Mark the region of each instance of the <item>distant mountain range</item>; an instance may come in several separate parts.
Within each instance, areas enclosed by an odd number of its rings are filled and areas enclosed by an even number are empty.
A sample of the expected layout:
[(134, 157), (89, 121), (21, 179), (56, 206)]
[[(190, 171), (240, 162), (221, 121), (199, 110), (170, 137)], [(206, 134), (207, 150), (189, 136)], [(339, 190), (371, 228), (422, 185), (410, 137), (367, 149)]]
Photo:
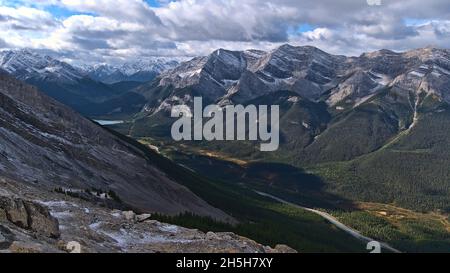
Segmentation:
[(18, 79), (24, 81), (32, 79), (35, 80), (43, 80), (59, 82), (69, 84), (75, 84), (80, 80), (86, 76), (77, 69), (66, 63), (55, 59), (49, 56), (42, 55), (26, 49), (22, 50), (6, 50), (0, 52), (0, 67), (7, 72), (13, 75)]
[(25, 49), (21, 50), (8, 50), (0, 52), (0, 68), (18, 79), (36, 86), (51, 97), (71, 107), (81, 113), (90, 116), (98, 116), (115, 113), (119, 115), (139, 111), (142, 106), (139, 102), (143, 102), (143, 98), (136, 94), (132, 94), (125, 98), (121, 97), (122, 94), (138, 86), (143, 82), (152, 80), (163, 71), (176, 65), (178, 61), (161, 58), (144, 60), (134, 63), (127, 63), (121, 66), (112, 66), (104, 64), (79, 68), (45, 55), (40, 54), (30, 50)]
[(93, 79), (108, 84), (114, 84), (120, 82), (147, 82), (152, 80), (162, 72), (175, 67), (179, 64), (178, 59), (160, 58), (153, 58), (149, 59), (145, 59), (132, 63), (125, 63), (117, 66), (106, 64), (100, 64), (85, 66), (81, 66), (79, 69), (85, 73)]

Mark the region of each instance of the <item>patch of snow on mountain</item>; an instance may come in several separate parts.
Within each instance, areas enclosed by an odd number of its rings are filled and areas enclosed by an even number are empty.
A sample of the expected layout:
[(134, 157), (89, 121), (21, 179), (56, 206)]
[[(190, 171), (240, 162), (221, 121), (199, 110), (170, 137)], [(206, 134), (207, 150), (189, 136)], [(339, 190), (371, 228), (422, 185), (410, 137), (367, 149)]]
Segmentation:
[(425, 74), (418, 71), (413, 71), (409, 72), (409, 75), (416, 76), (414, 77), (418, 77), (420, 78), (425, 76)]

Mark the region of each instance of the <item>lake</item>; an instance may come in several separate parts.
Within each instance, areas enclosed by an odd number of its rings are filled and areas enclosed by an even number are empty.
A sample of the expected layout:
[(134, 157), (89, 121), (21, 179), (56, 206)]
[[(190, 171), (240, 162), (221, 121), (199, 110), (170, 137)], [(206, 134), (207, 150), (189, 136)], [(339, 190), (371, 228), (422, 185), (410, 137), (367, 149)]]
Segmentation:
[(122, 120), (93, 120), (96, 122), (100, 124), (101, 125), (110, 125), (121, 124), (125, 122)]

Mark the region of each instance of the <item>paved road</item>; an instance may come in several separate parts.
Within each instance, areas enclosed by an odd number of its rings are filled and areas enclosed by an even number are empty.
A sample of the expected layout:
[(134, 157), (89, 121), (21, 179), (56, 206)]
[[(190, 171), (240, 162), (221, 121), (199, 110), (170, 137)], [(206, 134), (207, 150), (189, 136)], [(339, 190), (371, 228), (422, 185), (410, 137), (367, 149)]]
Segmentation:
[[(365, 236), (361, 234), (357, 231), (345, 225), (328, 213), (313, 209), (301, 206), (284, 200), (269, 194), (263, 192), (255, 191), (258, 194), (262, 196), (268, 197), (281, 203), (287, 204), (319, 215), (324, 218), (337, 227), (357, 239), (367, 243), (369, 242), (376, 241), (376, 240)], [(384, 248), (395, 253), (401, 253), (400, 251), (388, 245), (387, 243), (379, 242), (382, 248)]]

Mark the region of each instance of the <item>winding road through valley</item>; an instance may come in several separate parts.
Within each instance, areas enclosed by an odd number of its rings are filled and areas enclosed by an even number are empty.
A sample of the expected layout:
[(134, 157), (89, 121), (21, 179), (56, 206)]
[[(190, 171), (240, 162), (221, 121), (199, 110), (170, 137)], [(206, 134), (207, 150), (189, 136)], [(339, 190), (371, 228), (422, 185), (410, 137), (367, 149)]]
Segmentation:
[[(316, 214), (324, 218), (332, 224), (343, 231), (347, 233), (353, 237), (366, 243), (371, 242), (376, 240), (365, 236), (361, 234), (357, 231), (345, 225), (333, 216), (325, 212), (301, 206), (287, 201), (266, 193), (258, 191), (254, 191), (259, 195), (267, 197), (284, 204), (286, 204), (308, 211)], [(400, 251), (394, 248), (383, 242), (379, 242), (382, 248), (386, 249), (395, 253), (401, 253)]]

